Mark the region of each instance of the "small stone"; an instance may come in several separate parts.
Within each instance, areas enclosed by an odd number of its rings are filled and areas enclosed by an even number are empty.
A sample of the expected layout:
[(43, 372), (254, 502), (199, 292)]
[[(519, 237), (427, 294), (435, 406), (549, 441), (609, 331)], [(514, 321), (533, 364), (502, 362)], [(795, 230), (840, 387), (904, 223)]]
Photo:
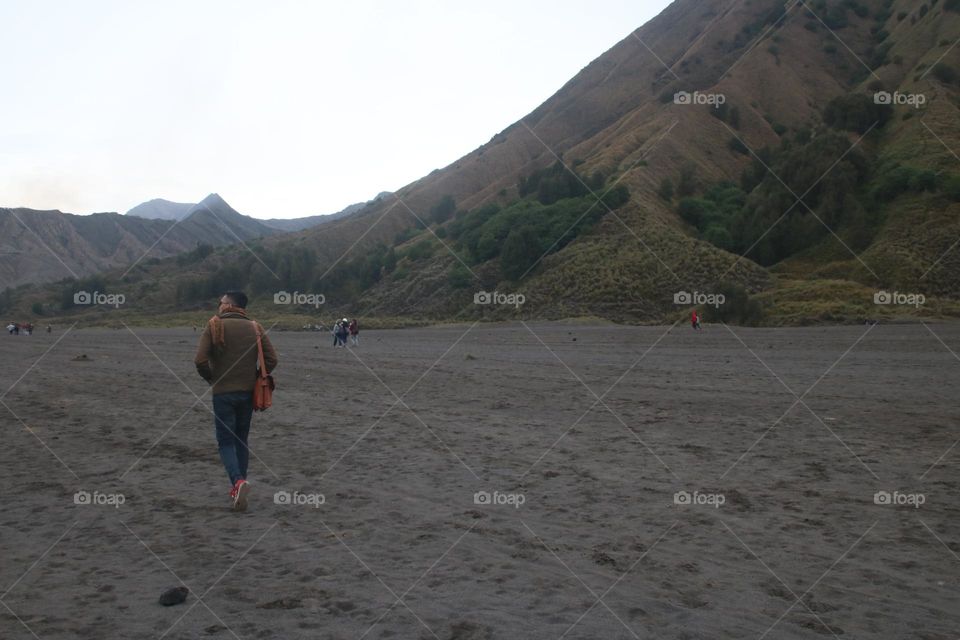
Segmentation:
[(162, 594), (159, 599), (159, 603), (164, 606), (171, 606), (182, 603), (185, 601), (189, 592), (188, 588), (183, 586), (170, 589)]

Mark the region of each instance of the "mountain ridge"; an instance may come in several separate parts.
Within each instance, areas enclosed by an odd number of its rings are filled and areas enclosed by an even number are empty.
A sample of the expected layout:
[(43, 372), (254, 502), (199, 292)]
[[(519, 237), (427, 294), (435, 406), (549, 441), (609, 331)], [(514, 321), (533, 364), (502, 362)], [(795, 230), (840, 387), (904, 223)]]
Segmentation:
[(160, 198), (155, 198), (135, 206), (122, 215), (152, 219), (178, 220), (187, 216), (194, 204), (190, 203), (182, 203), (174, 202)]
[[(218, 252), (179, 272), (172, 264), (142, 271), (139, 278), (163, 277), (167, 287), (145, 297), (145, 304), (169, 311), (203, 303), (219, 282), (230, 282), (265, 300), (277, 289), (323, 292), (334, 313), (432, 319), (478, 319), (598, 317), (627, 322), (664, 322), (684, 312), (678, 293), (724, 293), (732, 304), (707, 311), (723, 321), (756, 323), (861, 322), (878, 314), (956, 314), (960, 257), (949, 249), (960, 232), (955, 183), (960, 172), (948, 147), (959, 141), (957, 50), (945, 36), (960, 33), (960, 8), (947, 1), (922, 10), (903, 0), (813, 0), (806, 5), (769, 1), (676, 0), (654, 19), (632, 32), (589, 64), (528, 115), (498, 132), (485, 144), (344, 219), (287, 236), (268, 237), (245, 250)], [(873, 296), (886, 287), (926, 292), (932, 303), (918, 309), (877, 307)], [(523, 309), (475, 304), (474, 294), (493, 290), (524, 292)], [(922, 93), (927, 100), (922, 110), (910, 111), (876, 102), (880, 91)], [(711, 104), (678, 100), (682, 95), (714, 97)]]
[(208, 196), (205, 207), (180, 220), (156, 220), (109, 212), (80, 215), (53, 210), (42, 211), (25, 208), (0, 208), (0, 233), (8, 245), (17, 247), (18, 253), (0, 253), (0, 287), (15, 287), (23, 284), (49, 282), (71, 277), (81, 277), (115, 268), (125, 268), (144, 259), (166, 257), (194, 249), (199, 245), (222, 246), (280, 233), (236, 212), (221, 198)]

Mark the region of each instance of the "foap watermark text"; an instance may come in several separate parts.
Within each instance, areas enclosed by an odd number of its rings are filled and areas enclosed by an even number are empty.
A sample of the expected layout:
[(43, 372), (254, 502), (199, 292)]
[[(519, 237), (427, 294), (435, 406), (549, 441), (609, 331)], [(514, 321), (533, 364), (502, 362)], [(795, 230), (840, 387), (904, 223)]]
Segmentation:
[(725, 495), (721, 493), (708, 493), (697, 490), (690, 492), (682, 490), (674, 493), (673, 501), (675, 505), (682, 506), (711, 506), (717, 509), (724, 504), (726, 500)]
[(112, 306), (116, 308), (125, 303), (125, 296), (122, 294), (112, 294), (102, 293), (98, 291), (90, 292), (82, 290), (74, 293), (73, 300), (75, 305), (99, 305)]
[(73, 500), (74, 504), (84, 506), (92, 505), (95, 506), (111, 506), (118, 508), (127, 501), (123, 493), (102, 493), (98, 491), (88, 492), (90, 491), (80, 490), (73, 495)]
[(907, 105), (917, 109), (926, 103), (926, 98), (925, 94), (914, 94), (902, 93), (898, 91), (891, 92), (883, 91), (877, 91), (874, 95), (874, 103), (880, 105)]
[(278, 490), (274, 495), (273, 499), (275, 504), (289, 506), (309, 506), (314, 508), (318, 508), (326, 502), (324, 493), (308, 493), (297, 491), (290, 492), (283, 490)]
[(679, 305), (705, 305), (717, 308), (725, 303), (725, 295), (720, 293), (708, 293), (695, 291), (691, 292), (685, 291), (679, 291), (674, 293), (674, 304)]
[(517, 308), (525, 303), (526, 297), (521, 293), (505, 293), (496, 291), (488, 292), (483, 290), (474, 294), (474, 304), (485, 305), (502, 305), (513, 306)]
[(878, 505), (901, 506), (909, 506), (917, 509), (926, 502), (925, 494), (919, 493), (903, 493), (899, 491), (887, 492), (889, 491), (880, 490), (875, 493), (873, 497), (874, 504)]
[(913, 306), (917, 309), (924, 304), (926, 299), (923, 293), (907, 293), (895, 291), (891, 292), (883, 290), (874, 293), (874, 304), (881, 305), (902, 305)]
[(297, 291), (292, 292), (282, 291), (274, 293), (274, 304), (293, 305), (311, 305), (317, 308), (325, 303), (325, 295), (316, 293), (305, 293)]
[(474, 494), (474, 504), (479, 505), (497, 505), (495, 506), (505, 505), (512, 506), (517, 509), (526, 502), (525, 494), (517, 493), (507, 493), (496, 491), (491, 492), (483, 491), (479, 491)]
[(674, 94), (674, 104), (683, 105), (709, 105), (717, 109), (721, 105), (726, 103), (726, 98), (724, 94), (720, 93), (704, 93), (697, 91), (691, 93), (686, 91), (680, 91)]

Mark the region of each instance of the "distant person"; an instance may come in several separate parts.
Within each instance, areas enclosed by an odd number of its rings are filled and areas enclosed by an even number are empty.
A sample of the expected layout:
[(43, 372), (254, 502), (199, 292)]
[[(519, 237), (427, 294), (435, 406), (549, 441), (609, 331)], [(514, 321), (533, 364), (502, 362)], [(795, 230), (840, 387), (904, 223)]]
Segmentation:
[(697, 331), (703, 330), (702, 329), (700, 316), (696, 309), (693, 309), (691, 315), (691, 324), (693, 329)]
[(10, 335), (14, 335), (14, 334), (16, 327), (13, 323), (9, 323), (6, 327), (6, 329)]
[(349, 323), (348, 328), (349, 333), (353, 346), (359, 346), (359, 327), (357, 319), (353, 318)]
[(250, 487), (247, 477), (249, 454), (248, 440), (253, 410), (253, 396), (258, 364), (257, 333), (260, 332), (267, 373), (271, 373), (278, 364), (277, 354), (261, 325), (247, 316), (245, 309), (249, 298), (241, 291), (229, 291), (220, 298), (218, 312), (209, 321), (201, 336), (195, 358), (196, 371), (213, 387), (212, 401), (215, 418), (215, 430), (220, 457), (231, 483), (230, 497), (234, 511), (246, 510)]
[(333, 333), (334, 339), (333, 344), (334, 348), (343, 346), (342, 334), (341, 329), (341, 321), (338, 319), (333, 327)]
[(46, 332), (47, 334), (51, 334), (52, 332), (52, 326), (48, 324), (47, 326), (46, 324)]

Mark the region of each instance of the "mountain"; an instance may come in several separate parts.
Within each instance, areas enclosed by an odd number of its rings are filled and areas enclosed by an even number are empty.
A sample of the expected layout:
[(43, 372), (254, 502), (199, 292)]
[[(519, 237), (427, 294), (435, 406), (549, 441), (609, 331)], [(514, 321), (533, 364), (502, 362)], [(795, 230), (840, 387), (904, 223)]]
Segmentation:
[(192, 206), (179, 225), (185, 227), (198, 242), (214, 245), (227, 244), (272, 235), (279, 232), (257, 219), (238, 213), (217, 194), (213, 193), (204, 198), (200, 203)]
[(324, 213), (319, 215), (288, 219), (281, 219), (277, 218), (261, 220), (262, 224), (277, 230), (285, 232), (294, 232), (303, 230), (330, 220), (335, 214), (324, 215)]
[[(960, 249), (960, 164), (951, 149), (960, 149), (960, 47), (953, 46), (960, 31), (960, 1), (917, 3), (906, 0), (676, 0), (653, 20), (635, 30), (587, 66), (535, 110), (465, 156), (342, 219), (292, 235), (267, 238), (250, 251), (238, 248), (206, 256), (184, 269), (172, 263), (143, 267), (143, 280), (163, 272), (166, 284), (140, 296), (144, 304), (159, 312), (190, 308), (228, 281), (266, 300), (277, 289), (324, 293), (326, 311), (354, 315), (433, 319), (601, 317), (625, 322), (662, 322), (680, 318), (699, 303), (710, 320), (747, 323), (858, 322), (887, 315), (960, 315)], [(523, 304), (498, 304), (507, 293), (523, 293)], [(921, 304), (885, 304), (907, 296)]]
[(190, 203), (178, 203), (158, 198), (140, 204), (127, 211), (125, 215), (150, 219), (173, 220), (179, 220), (187, 216), (194, 205)]
[[(382, 192), (372, 200), (365, 202), (353, 204), (334, 214), (325, 214), (289, 219), (276, 218), (263, 220), (251, 218), (268, 228), (285, 232), (295, 232), (304, 230), (322, 223), (330, 222), (353, 214), (390, 193)], [(197, 211), (201, 204), (178, 203), (158, 198), (140, 204), (127, 211), (125, 215), (149, 219), (170, 220), (183, 220)]]
[(216, 194), (212, 194), (196, 205), (192, 205), (186, 216), (177, 221), (148, 219), (139, 216), (102, 213), (87, 215), (75, 215), (56, 211), (40, 211), (22, 208), (0, 210), (0, 289), (28, 283), (48, 282), (70, 277), (81, 277), (117, 268), (124, 269), (147, 258), (163, 258), (194, 249), (200, 244), (223, 246), (272, 235), (279, 232), (237, 212)]
[(201, 244), (217, 247), (288, 232), (300, 231), (319, 224), (340, 219), (355, 213), (385, 195), (381, 193), (373, 200), (352, 205), (335, 214), (293, 219), (260, 220), (238, 213), (217, 194), (211, 194), (198, 203), (178, 203), (162, 199), (154, 199), (134, 207), (121, 217), (115, 213), (100, 213), (84, 216), (63, 213), (57, 210), (39, 211), (24, 208), (0, 210), (0, 227), (4, 240), (0, 242), (0, 289), (30, 283), (42, 283), (69, 277), (81, 277), (116, 268), (123, 269), (146, 258), (163, 258), (191, 250)]
[(263, 224), (276, 229), (287, 232), (301, 231), (319, 224), (330, 222), (352, 215), (383, 198), (391, 194), (388, 192), (381, 192), (372, 200), (365, 202), (352, 204), (337, 213), (329, 214), (324, 214), (306, 217), (289, 219), (270, 219), (262, 220)]
[[(307, 233), (321, 273), (340, 260), (320, 285), (333, 301), (344, 291), (352, 313), (438, 317), (512, 317), (514, 308), (473, 305), (474, 291), (524, 291), (523, 313), (540, 317), (597, 316), (626, 321), (664, 321), (689, 307), (674, 304), (674, 294), (726, 291), (728, 319), (753, 322), (762, 309), (765, 322), (860, 321), (887, 313), (952, 313), (960, 290), (960, 251), (949, 250), (960, 235), (959, 164), (951, 149), (960, 148), (958, 101), (960, 10), (956, 1), (922, 6), (903, 1), (815, 2), (679, 0), (588, 65), (542, 105), (473, 152), (403, 188), (392, 198), (350, 219), (339, 233)], [(936, 303), (923, 308), (874, 306), (874, 295), (887, 289), (923, 293)], [(569, 234), (550, 225), (565, 215), (555, 200), (567, 180), (570, 206), (588, 222)], [(364, 276), (366, 255), (378, 242), (395, 248), (382, 254), (381, 266), (398, 265), (377, 278)], [(615, 186), (627, 186), (630, 200), (617, 209), (596, 200)], [(924, 96), (924, 104), (883, 105), (884, 96)], [(352, 270), (342, 252), (359, 261)]]

